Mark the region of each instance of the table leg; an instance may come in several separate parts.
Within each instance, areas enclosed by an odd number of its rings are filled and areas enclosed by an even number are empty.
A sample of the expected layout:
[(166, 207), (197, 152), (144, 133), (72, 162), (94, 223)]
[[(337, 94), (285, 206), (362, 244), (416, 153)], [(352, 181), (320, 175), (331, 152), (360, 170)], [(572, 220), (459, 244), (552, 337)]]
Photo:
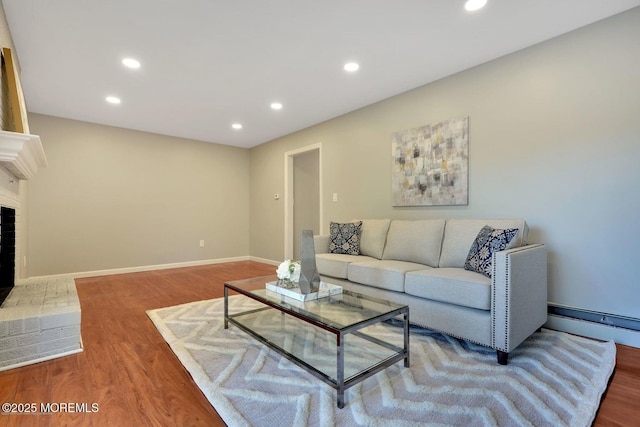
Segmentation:
[(225, 285), (224, 288), (224, 329), (228, 329), (228, 289)]
[(406, 356), (405, 357), (404, 363), (404, 367), (410, 367), (409, 346), (409, 311), (407, 307), (407, 311), (404, 314), (403, 319), (404, 317), (404, 348)]
[(337, 343), (337, 405), (340, 409), (344, 408), (345, 402), (344, 396), (345, 392), (344, 381), (344, 335), (340, 333), (336, 335)]

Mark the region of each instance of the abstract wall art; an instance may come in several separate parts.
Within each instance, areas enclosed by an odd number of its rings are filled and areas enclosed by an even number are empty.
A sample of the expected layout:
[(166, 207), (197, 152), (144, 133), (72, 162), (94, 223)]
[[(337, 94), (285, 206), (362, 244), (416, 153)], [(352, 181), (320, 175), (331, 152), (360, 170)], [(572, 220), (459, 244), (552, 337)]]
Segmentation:
[(469, 116), (454, 118), (423, 126), (394, 133), (392, 140), (392, 188), (393, 206), (443, 206), (468, 205), (468, 132)]

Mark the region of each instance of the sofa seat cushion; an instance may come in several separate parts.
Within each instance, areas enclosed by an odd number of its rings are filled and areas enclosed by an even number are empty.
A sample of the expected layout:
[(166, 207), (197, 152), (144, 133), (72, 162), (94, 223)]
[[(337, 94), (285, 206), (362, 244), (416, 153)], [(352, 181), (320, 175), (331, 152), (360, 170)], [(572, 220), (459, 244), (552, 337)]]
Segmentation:
[(398, 292), (404, 292), (405, 274), (410, 271), (422, 270), (428, 267), (424, 265), (410, 262), (391, 260), (370, 260), (372, 261), (356, 262), (349, 264), (348, 269), (348, 280), (357, 283), (361, 284)]
[(491, 279), (481, 274), (460, 268), (436, 268), (407, 272), (405, 279), (405, 293), (424, 298), (482, 310), (491, 310)]
[(319, 273), (320, 274), (343, 279), (347, 279), (347, 271), (348, 265), (354, 262), (375, 260), (374, 258), (366, 256), (324, 253), (316, 254), (316, 267)]

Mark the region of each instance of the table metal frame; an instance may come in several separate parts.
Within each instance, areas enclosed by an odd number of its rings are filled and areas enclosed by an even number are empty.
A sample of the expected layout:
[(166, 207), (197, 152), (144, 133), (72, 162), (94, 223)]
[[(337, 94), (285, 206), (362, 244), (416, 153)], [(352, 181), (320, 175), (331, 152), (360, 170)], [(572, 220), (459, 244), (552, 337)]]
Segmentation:
[[(405, 306), (383, 313), (378, 316), (355, 323), (343, 328), (337, 328), (297, 312), (284, 305), (279, 304), (264, 298), (240, 287), (234, 286), (233, 282), (224, 283), (224, 328), (228, 329), (229, 322), (250, 335), (337, 390), (337, 406), (342, 409), (345, 404), (345, 390), (384, 369), (404, 359), (404, 367), (410, 367), (409, 348), (409, 307)], [(336, 335), (336, 350), (337, 378), (334, 379), (303, 360), (285, 350), (275, 343), (263, 337), (258, 333), (239, 322), (236, 318), (269, 309), (270, 308), (276, 309), (285, 315), (289, 315)], [(345, 337), (349, 334), (353, 334), (397, 353), (382, 360), (348, 379), (344, 378)], [(404, 346), (401, 348), (359, 331), (369, 326), (396, 318), (402, 315), (404, 342)], [(241, 312), (230, 315), (228, 302), (229, 290), (233, 291), (266, 305), (266, 307)], [(344, 291), (349, 295), (367, 299), (375, 299)]]

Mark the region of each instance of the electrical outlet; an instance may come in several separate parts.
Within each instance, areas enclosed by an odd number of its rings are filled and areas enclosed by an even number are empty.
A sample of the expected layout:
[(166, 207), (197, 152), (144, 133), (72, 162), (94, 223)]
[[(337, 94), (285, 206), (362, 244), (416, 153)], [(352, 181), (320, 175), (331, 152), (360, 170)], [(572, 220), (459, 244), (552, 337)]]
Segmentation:
[(204, 240), (200, 240), (199, 245), (200, 247), (204, 247), (205, 246), (205, 242)]

